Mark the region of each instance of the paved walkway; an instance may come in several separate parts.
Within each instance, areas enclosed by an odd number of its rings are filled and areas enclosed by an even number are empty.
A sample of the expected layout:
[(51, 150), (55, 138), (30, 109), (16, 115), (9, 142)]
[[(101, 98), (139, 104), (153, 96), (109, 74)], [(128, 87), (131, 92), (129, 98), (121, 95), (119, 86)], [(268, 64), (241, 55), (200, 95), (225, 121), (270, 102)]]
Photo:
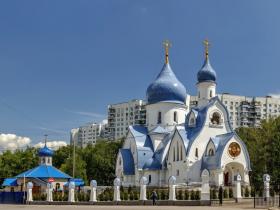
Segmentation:
[(66, 205), (55, 206), (51, 205), (38, 205), (40, 206), (32, 205), (7, 205), (3, 204), (1, 205), (0, 206), (0, 210), (38, 210), (36, 209), (45, 210), (53, 209), (62, 210), (70, 210), (74, 209), (85, 210), (178, 210), (184, 210), (182, 209), (191, 210), (221, 210), (223, 209), (230, 210), (247, 209), (245, 210), (253, 209), (253, 208), (247, 205), (236, 205), (216, 206), (88, 206)]

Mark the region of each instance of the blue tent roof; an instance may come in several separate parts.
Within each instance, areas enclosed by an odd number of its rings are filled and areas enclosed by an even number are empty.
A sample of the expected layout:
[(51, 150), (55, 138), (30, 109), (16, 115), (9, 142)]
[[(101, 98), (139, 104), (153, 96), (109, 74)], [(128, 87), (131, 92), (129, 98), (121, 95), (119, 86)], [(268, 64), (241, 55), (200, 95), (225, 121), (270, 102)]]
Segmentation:
[(122, 156), (123, 162), (123, 171), (125, 175), (133, 175), (135, 174), (134, 161), (131, 151), (128, 149), (120, 149), (120, 152)]
[(68, 175), (59, 170), (52, 166), (48, 165), (40, 165), (34, 168), (24, 172), (16, 176), (16, 178), (23, 178), (24, 176), (27, 178), (58, 178), (69, 179), (72, 177)]
[(2, 186), (18, 186), (17, 181), (17, 179), (15, 178), (6, 178), (3, 183)]
[(74, 182), (75, 183), (75, 187), (80, 187), (85, 186), (85, 184), (83, 180), (83, 179), (78, 178), (74, 178), (73, 180), (73, 178), (69, 180), (69, 182), (68, 181), (64, 186), (68, 187), (69, 185), (69, 183), (70, 182)]

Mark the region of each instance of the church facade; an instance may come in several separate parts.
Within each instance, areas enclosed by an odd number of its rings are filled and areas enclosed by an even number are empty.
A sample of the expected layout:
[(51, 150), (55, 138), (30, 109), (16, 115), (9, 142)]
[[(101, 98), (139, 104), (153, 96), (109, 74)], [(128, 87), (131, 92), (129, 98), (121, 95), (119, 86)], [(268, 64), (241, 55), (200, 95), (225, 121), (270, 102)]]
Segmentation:
[(201, 183), (201, 174), (203, 170), (207, 170), (210, 175), (210, 185), (215, 186), (229, 186), (233, 184), (237, 174), (241, 175), (243, 185), (250, 185), (249, 181), (250, 161), (248, 152), (245, 144), (235, 132), (231, 126), (229, 118), (229, 114), (226, 108), (216, 95), (216, 73), (210, 63), (208, 52), (208, 41), (205, 41), (205, 59), (201, 69), (197, 72), (197, 86), (198, 104), (195, 108), (189, 109), (189, 97), (184, 86), (177, 78), (170, 65), (168, 51), (169, 47), (169, 43), (165, 41), (165, 62), (161, 71), (154, 82), (152, 82), (146, 90), (147, 102), (146, 108), (147, 112), (147, 121), (146, 126), (130, 126), (122, 148), (119, 151), (116, 162), (116, 176), (120, 178), (124, 186), (139, 186), (139, 181), (142, 176), (147, 177), (150, 186), (166, 186), (170, 177), (175, 175), (177, 184), (189, 186), (199, 186)]

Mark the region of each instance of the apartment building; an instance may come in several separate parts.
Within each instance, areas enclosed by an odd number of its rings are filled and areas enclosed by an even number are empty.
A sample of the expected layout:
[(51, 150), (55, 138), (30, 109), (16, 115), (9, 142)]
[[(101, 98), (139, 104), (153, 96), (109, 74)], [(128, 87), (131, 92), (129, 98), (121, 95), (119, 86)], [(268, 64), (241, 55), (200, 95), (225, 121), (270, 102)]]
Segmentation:
[(70, 142), (72, 145), (75, 140), (75, 145), (79, 147), (85, 147), (89, 144), (90, 144), (94, 145), (97, 141), (98, 139), (103, 138), (108, 138), (107, 127), (107, 120), (105, 120), (100, 123), (89, 123), (85, 125), (78, 127), (80, 128), (75, 128), (71, 130), (70, 135)]
[(131, 125), (145, 125), (146, 123), (146, 118), (145, 101), (141, 100), (134, 99), (127, 102), (118, 103), (116, 104), (112, 104), (108, 106), (108, 128), (109, 138), (112, 139), (118, 139), (123, 137), (126, 136), (128, 130), (128, 126)]

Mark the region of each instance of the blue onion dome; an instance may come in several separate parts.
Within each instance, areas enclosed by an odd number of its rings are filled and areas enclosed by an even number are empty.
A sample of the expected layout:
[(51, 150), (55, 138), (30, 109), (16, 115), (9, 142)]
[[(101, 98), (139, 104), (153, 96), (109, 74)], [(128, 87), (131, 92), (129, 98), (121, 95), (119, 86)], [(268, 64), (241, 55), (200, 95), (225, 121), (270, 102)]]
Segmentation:
[(197, 78), (198, 82), (216, 82), (216, 73), (214, 69), (212, 67), (210, 63), (209, 56), (209, 51), (208, 53), (209, 48), (209, 44), (208, 40), (206, 40), (204, 41), (205, 49), (205, 59), (204, 63), (202, 67), (198, 72), (197, 74)]
[(212, 67), (210, 63), (209, 58), (207, 58), (204, 63), (202, 67), (198, 72), (197, 74), (197, 78), (198, 82), (216, 82), (216, 73), (214, 69)]
[(44, 147), (39, 150), (38, 154), (40, 157), (45, 156), (53, 156), (54, 152), (54, 151), (50, 149), (45, 145)]
[(173, 102), (178, 103), (185, 104), (185, 100), (187, 95), (185, 86), (179, 81), (170, 66), (169, 62), (166, 62), (163, 67), (160, 73), (157, 77), (155, 81), (151, 83), (147, 89), (146, 94), (147, 100), (149, 104), (152, 104), (160, 102)]

